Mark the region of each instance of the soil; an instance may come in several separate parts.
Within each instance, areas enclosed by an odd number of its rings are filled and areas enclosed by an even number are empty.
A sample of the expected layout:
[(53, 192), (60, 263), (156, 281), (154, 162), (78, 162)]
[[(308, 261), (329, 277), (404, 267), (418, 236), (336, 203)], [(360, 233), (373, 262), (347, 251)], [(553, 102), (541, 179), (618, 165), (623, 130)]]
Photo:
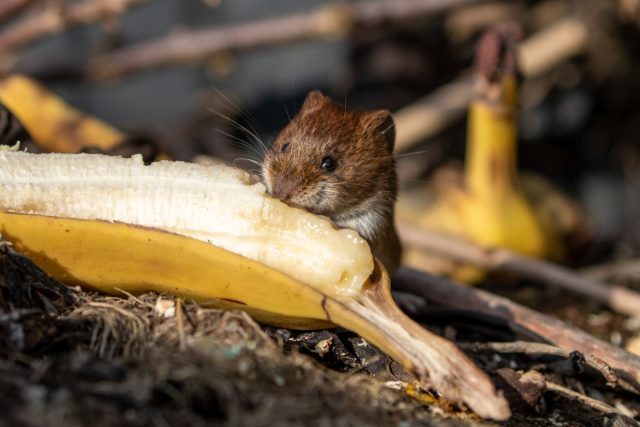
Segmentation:
[[(420, 389), (405, 371), (355, 334), (342, 330), (300, 332), (259, 325), (243, 312), (204, 309), (196, 304), (157, 294), (107, 296), (68, 287), (53, 280), (4, 242), (0, 249), (0, 297), (2, 337), (0, 344), (0, 425), (140, 426), (261, 425), (365, 426), (394, 425), (454, 426), (495, 425), (440, 400), (434, 392)], [(493, 377), (509, 399), (514, 415), (505, 426), (574, 426), (633, 425), (631, 419), (603, 413), (531, 383), (529, 388), (520, 378), (527, 371), (543, 372), (547, 377), (629, 411), (640, 411), (635, 396), (621, 396), (593, 378), (577, 375), (559, 358), (541, 359), (506, 354), (470, 352), (470, 356)], [(427, 326), (446, 335), (471, 338), (494, 339), (492, 333), (464, 332), (475, 323), (459, 320), (455, 326), (438, 327), (439, 316), (435, 315)], [(537, 291), (521, 288), (521, 295)]]

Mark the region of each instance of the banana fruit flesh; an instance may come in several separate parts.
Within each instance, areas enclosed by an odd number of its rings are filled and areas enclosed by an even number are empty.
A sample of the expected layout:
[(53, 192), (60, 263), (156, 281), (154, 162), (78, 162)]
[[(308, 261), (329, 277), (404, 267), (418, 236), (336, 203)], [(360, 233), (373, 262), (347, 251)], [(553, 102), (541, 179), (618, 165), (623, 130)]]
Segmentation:
[(243, 172), (221, 166), (204, 166), (165, 161), (145, 167), (139, 159), (123, 159), (97, 155), (36, 155), (0, 149), (0, 234), (58, 280), (116, 294), (121, 290), (133, 293), (148, 291), (167, 292), (218, 307), (243, 309), (264, 323), (296, 328), (313, 328), (339, 325), (358, 333), (438, 391), (449, 401), (464, 404), (482, 417), (503, 420), (510, 416), (508, 404), (485, 375), (450, 342), (415, 324), (396, 307), (391, 297), (388, 277), (382, 266), (373, 258), (367, 244), (353, 230), (338, 230), (326, 219), (287, 206), (265, 194), (262, 185)]
[(263, 185), (241, 170), (220, 165), (215, 167), (166, 161), (145, 165), (139, 156), (130, 159), (92, 154), (35, 154), (0, 150), (0, 210), (78, 219), (105, 220), (161, 229), (205, 241), (265, 264), (329, 293), (333, 292), (346, 296), (355, 294), (373, 270), (373, 262), (368, 244), (353, 230), (338, 230), (328, 219), (289, 207), (277, 199), (268, 196)]

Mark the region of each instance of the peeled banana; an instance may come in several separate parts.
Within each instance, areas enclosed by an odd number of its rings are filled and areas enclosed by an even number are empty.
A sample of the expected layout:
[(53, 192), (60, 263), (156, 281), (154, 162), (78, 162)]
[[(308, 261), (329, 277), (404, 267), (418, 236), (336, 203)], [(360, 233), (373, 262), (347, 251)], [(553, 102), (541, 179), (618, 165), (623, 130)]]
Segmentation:
[(337, 230), (328, 219), (299, 210), (294, 211), (277, 199), (266, 196), (264, 186), (244, 171), (224, 166), (210, 167), (179, 162), (162, 161), (145, 166), (140, 155), (130, 159), (92, 154), (65, 155), (61, 154), (35, 154), (0, 151), (0, 192), (2, 196), (0, 208), (11, 211), (70, 218), (106, 220), (157, 228), (209, 242), (288, 273), (293, 277), (318, 287), (348, 295), (356, 293), (374, 268), (369, 246), (354, 230)]
[(31, 154), (0, 149), (0, 234), (57, 279), (112, 293), (120, 289), (134, 293), (152, 290), (171, 293), (219, 307), (243, 309), (263, 322), (295, 328), (323, 327), (336, 324), (357, 332), (435, 388), (448, 400), (465, 404), (482, 417), (505, 420), (511, 414), (506, 401), (495, 390), (490, 380), (451, 343), (427, 331), (407, 318), (392, 302), (386, 271), (373, 257), (365, 241), (352, 230), (336, 229), (329, 220), (286, 205), (266, 195), (263, 186), (248, 174), (222, 165), (207, 166), (165, 161), (145, 166), (139, 158), (125, 159), (99, 155)]

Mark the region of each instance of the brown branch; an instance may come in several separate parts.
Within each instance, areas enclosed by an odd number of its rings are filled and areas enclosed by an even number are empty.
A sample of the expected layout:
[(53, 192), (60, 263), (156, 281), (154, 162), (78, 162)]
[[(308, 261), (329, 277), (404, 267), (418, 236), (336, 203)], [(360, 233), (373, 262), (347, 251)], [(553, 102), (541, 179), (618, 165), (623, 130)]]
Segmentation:
[(33, 41), (78, 25), (91, 23), (101, 19), (112, 18), (119, 15), (129, 8), (140, 4), (148, 0), (84, 0), (67, 6), (61, 6), (53, 4), (36, 13), (26, 16), (0, 32), (0, 53), (6, 53)]
[(394, 119), (397, 133), (395, 146), (396, 152), (405, 152), (419, 142), (443, 130), (463, 117), (473, 96), (473, 79), (469, 71), (448, 84), (442, 86), (433, 92), (409, 105), (394, 113)]
[[(467, 71), (452, 82), (442, 87), (412, 104), (398, 111), (394, 115), (397, 133), (395, 147), (398, 152), (405, 151), (421, 141), (443, 130), (449, 125), (463, 117), (473, 94), (473, 83)], [(567, 18), (551, 26), (528, 38), (520, 44), (518, 53), (521, 71), (525, 77), (534, 77), (539, 76), (563, 61), (580, 52), (587, 46), (587, 29), (585, 23), (573, 18)]]
[(588, 267), (581, 270), (580, 273), (583, 277), (593, 280), (597, 280), (601, 281), (605, 280), (609, 280), (613, 278), (637, 278), (640, 274), (640, 259), (629, 259), (631, 260), (615, 261)]
[(400, 269), (394, 277), (393, 285), (396, 290), (410, 292), (442, 306), (494, 316), (531, 331), (556, 346), (569, 351), (578, 351), (584, 354), (590, 354), (601, 360), (612, 368), (616, 376), (634, 389), (636, 393), (640, 393), (640, 358), (618, 347), (598, 339), (575, 327), (525, 307), (502, 297), (474, 288), (455, 283), (446, 279), (433, 276), (406, 267)]
[(600, 412), (609, 414), (614, 413), (618, 413), (620, 412), (608, 404), (592, 398), (569, 389), (563, 386), (547, 381), (546, 382), (546, 390), (551, 391), (562, 395), (566, 398), (573, 400), (581, 404), (589, 407)]
[(478, 2), (479, 0), (372, 0), (362, 2), (325, 6), (314, 11), (219, 28), (210, 28), (173, 33), (162, 38), (131, 46), (95, 58), (89, 65), (89, 75), (98, 78), (113, 78), (155, 67), (203, 61), (219, 52), (238, 51), (301, 41), (342, 37), (365, 28), (385, 23), (417, 18), (442, 12), (454, 7)]
[[(554, 356), (566, 359), (572, 359), (572, 352), (549, 344), (521, 341), (513, 342), (486, 342), (458, 343), (458, 346), (465, 351), (476, 352), (490, 351), (501, 353), (512, 353), (523, 354), (531, 356)], [(598, 358), (590, 354), (586, 354), (584, 357), (584, 364), (599, 372), (606, 381), (613, 386), (619, 385), (628, 391), (633, 391), (627, 384), (621, 383), (611, 367)]]
[(617, 312), (629, 315), (640, 315), (640, 294), (629, 289), (619, 286), (609, 286), (600, 282), (585, 278), (571, 270), (553, 263), (517, 254), (505, 249), (497, 249), (483, 248), (461, 238), (415, 227), (405, 223), (399, 223), (398, 228), (402, 240), (406, 245), (415, 247), (430, 253), (436, 253), (491, 271), (509, 273), (539, 281), (552, 286), (560, 287), (596, 300), (605, 304)]
[(520, 46), (518, 56), (519, 66), (524, 76), (529, 77), (535, 77), (543, 74), (561, 62), (582, 52), (587, 46), (589, 30), (586, 23), (576, 18), (566, 18), (531, 36)]
[(25, 9), (40, 0), (2, 0), (0, 3), (0, 22), (7, 19)]

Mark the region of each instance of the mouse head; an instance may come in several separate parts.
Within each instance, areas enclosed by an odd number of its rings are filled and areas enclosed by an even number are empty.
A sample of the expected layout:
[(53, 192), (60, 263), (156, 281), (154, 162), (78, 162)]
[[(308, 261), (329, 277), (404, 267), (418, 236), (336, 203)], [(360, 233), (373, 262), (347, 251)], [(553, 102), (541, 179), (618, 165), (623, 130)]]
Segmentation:
[(280, 134), (263, 160), (262, 171), (265, 183), (269, 192), (290, 205), (335, 218), (361, 206), (366, 201), (379, 195), (393, 198), (396, 190), (395, 163), (392, 155), (395, 136), (394, 122), (390, 113), (385, 110), (370, 112), (346, 111), (343, 106), (335, 104), (320, 92), (314, 91), (307, 96), (299, 113)]

